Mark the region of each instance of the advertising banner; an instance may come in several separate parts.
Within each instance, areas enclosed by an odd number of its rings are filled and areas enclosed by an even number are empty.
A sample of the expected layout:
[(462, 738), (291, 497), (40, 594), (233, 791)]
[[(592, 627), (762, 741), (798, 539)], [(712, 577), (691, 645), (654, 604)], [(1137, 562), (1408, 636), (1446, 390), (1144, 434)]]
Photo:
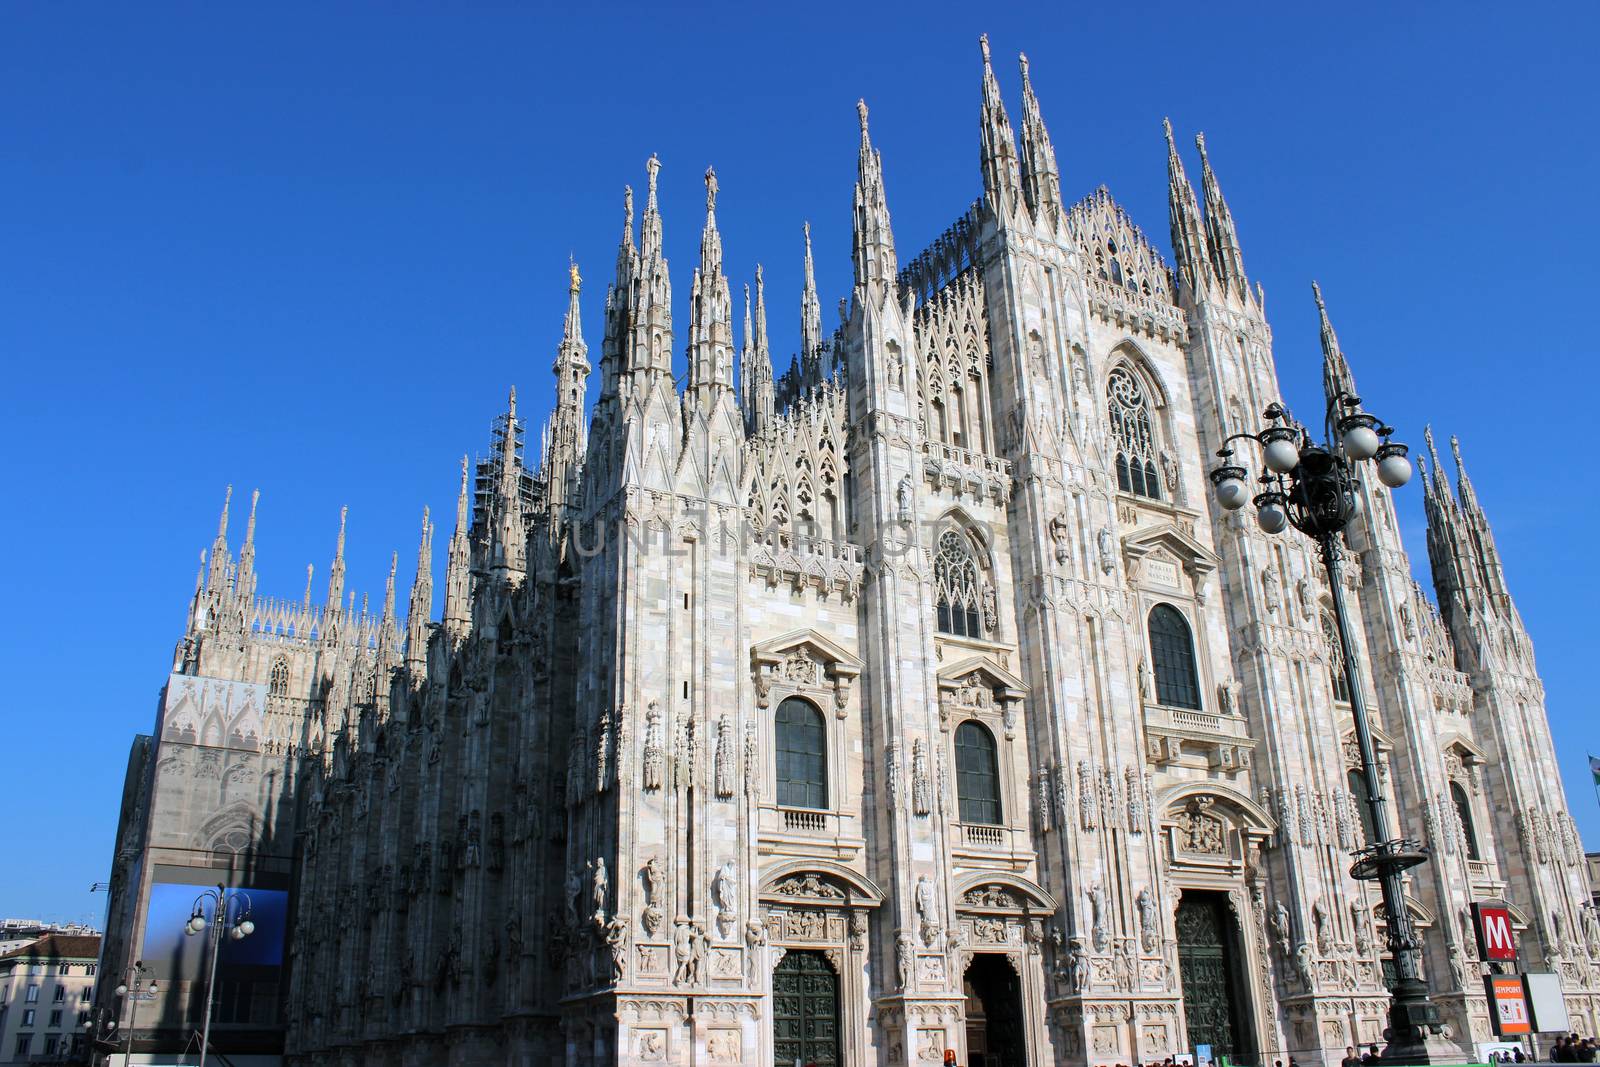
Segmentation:
[(1571, 1027), (1559, 974), (1544, 972), (1540, 973), (1526, 973), (1522, 975), (1534, 1031), (1543, 1033), (1567, 1032)]

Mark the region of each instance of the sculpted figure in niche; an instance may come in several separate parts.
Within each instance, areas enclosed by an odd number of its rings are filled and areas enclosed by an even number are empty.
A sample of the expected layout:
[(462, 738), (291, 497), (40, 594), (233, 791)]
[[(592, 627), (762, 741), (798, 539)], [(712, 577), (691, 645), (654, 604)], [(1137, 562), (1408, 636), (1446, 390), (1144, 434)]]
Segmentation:
[(1064, 515), (1058, 515), (1051, 520), (1049, 530), (1050, 536), (1053, 543), (1056, 562), (1064, 566), (1070, 562), (1070, 527)]
[(896, 951), (896, 962), (899, 984), (901, 989), (906, 990), (913, 988), (914, 982), (913, 968), (914, 964), (914, 942), (911, 934), (902, 934), (897, 938)]
[(1290, 948), (1290, 915), (1285, 905), (1281, 901), (1276, 904), (1273, 915), (1272, 922), (1274, 937), (1282, 954), (1288, 955)]
[(1302, 942), (1296, 950), (1294, 959), (1297, 973), (1302, 983), (1308, 991), (1312, 988), (1314, 980), (1314, 972), (1312, 948), (1309, 944)]
[(1084, 993), (1090, 990), (1092, 979), (1092, 967), (1090, 958), (1081, 939), (1073, 938), (1070, 942), (1068, 955), (1069, 967), (1068, 971), (1070, 989), (1074, 992)]
[(751, 981), (755, 975), (758, 962), (763, 954), (760, 950), (766, 945), (766, 931), (760, 922), (750, 921), (745, 924), (745, 943), (746, 947), (745, 962), (745, 978), (747, 982)]
[(734, 863), (730, 860), (720, 866), (712, 882), (712, 896), (718, 911), (717, 924), (719, 932), (724, 939), (730, 937), (736, 920), (737, 892), (737, 874)]
[(1115, 571), (1115, 562), (1112, 536), (1108, 528), (1102, 527), (1097, 536), (1100, 565), (1103, 572), (1108, 575)]
[(584, 876), (582, 872), (575, 867), (568, 873), (565, 884), (568, 925), (577, 926), (580, 920)]
[(1105, 952), (1109, 941), (1107, 891), (1097, 882), (1089, 891), (1092, 920), (1091, 935), (1095, 952)]
[(924, 944), (931, 949), (937, 940), (940, 930), (938, 919), (936, 894), (934, 884), (925, 874), (918, 878), (915, 889), (916, 908), (921, 924), (921, 934)]
[(1282, 598), (1282, 586), (1275, 567), (1270, 565), (1264, 568), (1262, 576), (1263, 594), (1269, 614), (1274, 615), (1278, 613)]
[(609, 878), (606, 868), (604, 858), (600, 857), (595, 860), (592, 879), (592, 898), (595, 918), (602, 921), (605, 915), (609, 888)]
[(1140, 917), (1141, 931), (1141, 946), (1147, 953), (1155, 950), (1159, 936), (1159, 921), (1156, 902), (1148, 887), (1144, 887), (1139, 893), (1136, 899), (1136, 905)]

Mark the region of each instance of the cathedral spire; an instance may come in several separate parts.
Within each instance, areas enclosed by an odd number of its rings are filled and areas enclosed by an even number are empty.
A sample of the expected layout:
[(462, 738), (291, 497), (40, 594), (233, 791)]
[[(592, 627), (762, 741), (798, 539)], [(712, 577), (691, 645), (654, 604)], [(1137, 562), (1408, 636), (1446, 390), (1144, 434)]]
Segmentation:
[(658, 179), (661, 163), (653, 154), (647, 162), (648, 180), (647, 200), (641, 227), (641, 245), (636, 272), (628, 291), (627, 327), (633, 335), (626, 345), (630, 350), (621, 369), (630, 372), (645, 370), (671, 375), (672, 361), (671, 287), (668, 265), (663, 253), (661, 216), (658, 201)]
[(1317, 282), (1313, 281), (1312, 288), (1320, 320), (1320, 337), (1323, 360), (1325, 395), (1330, 402), (1342, 393), (1355, 394), (1355, 385), (1352, 374), (1328, 315), (1323, 296)]
[(1036, 222), (1048, 227), (1056, 226), (1063, 213), (1059, 174), (1053, 147), (1031, 84), (1028, 57), (1023, 53), (1019, 57), (1023, 94), (1022, 151), (1020, 164), (1022, 187), (1026, 202)]
[(458, 639), (465, 635), (470, 625), (470, 571), (468, 458), (464, 455), (461, 461), (461, 473), (456, 512), (456, 523), (447, 550), (446, 586), (443, 624), (452, 637)]
[(1211, 256), (1218, 281), (1223, 288), (1236, 290), (1242, 299), (1249, 300), (1251, 293), (1242, 262), (1242, 256), (1234, 221), (1208, 157), (1203, 132), (1195, 137), (1202, 164), (1202, 181), (1205, 204), (1205, 222)]
[(235, 583), (235, 595), (241, 603), (248, 603), (254, 595), (256, 580), (254, 569), (255, 553), (254, 537), (256, 526), (256, 515), (260, 494), (259, 490), (253, 490), (247, 524), (245, 539), (240, 552), (238, 570)]
[(226, 537), (228, 527), (232, 490), (232, 484), (226, 486), (224, 502), (219, 517), (217, 533), (211, 548), (209, 574), (207, 587), (213, 596), (220, 597), (226, 595), (229, 576), (230, 558)]
[(330, 571), (330, 576), (325, 610), (330, 613), (337, 613), (340, 609), (344, 596), (346, 567), (345, 562), (346, 525), (348, 509), (347, 505), (341, 507), (339, 528), (336, 545), (336, 552)]
[(706, 219), (702, 236), (699, 265), (695, 271), (692, 286), (689, 347), (688, 388), (705, 410), (710, 410), (723, 390), (731, 391), (733, 386), (733, 352), (730, 292), (723, 268), (722, 244), (716, 221), (715, 210), (718, 182), (713, 168), (708, 167), (705, 173), (706, 195)]
[(576, 263), (569, 263), (569, 302), (564, 321), (563, 335), (552, 369), (555, 378), (556, 404), (545, 431), (545, 446), (542, 458), (548, 505), (558, 523), (577, 493), (579, 471), (586, 445), (585, 416), (587, 381), (590, 370), (581, 324), (579, 295), (582, 280)]
[(396, 599), (395, 593), (398, 558), (398, 551), (392, 551), (390, 570), (386, 581), (383, 611), (380, 622), (380, 641), (386, 650), (392, 650), (397, 640)]
[(523, 470), (520, 446), (522, 431), (517, 415), (517, 390), (513, 385), (509, 391), (507, 412), (496, 421), (494, 436), (498, 454), (491, 527), (491, 559), (493, 566), (502, 571), (521, 572), (524, 568), (526, 541), (522, 496)]
[(986, 200), (990, 208), (1001, 221), (1011, 219), (1021, 201), (1022, 191), (1014, 135), (993, 70), (987, 34), (979, 36), (983, 68), (982, 81), (982, 101), (980, 125), (980, 156)]
[(820, 305), (816, 286), (809, 220), (803, 223), (805, 251), (804, 258), (804, 287), (802, 296), (801, 339), (802, 352), (809, 354), (821, 348), (822, 340)]
[(604, 325), (601, 352), (601, 399), (603, 403), (617, 393), (617, 376), (629, 369), (625, 363), (625, 347), (628, 335), (633, 286), (638, 262), (638, 252), (634, 242), (634, 215), (633, 192), (631, 186), (624, 186), (624, 228), (618, 249), (613, 280), (606, 292)]
[(861, 136), (858, 163), (858, 178), (855, 187), (853, 241), (855, 288), (862, 294), (873, 292), (892, 296), (898, 267), (884, 187), (881, 156), (872, 146), (868, 125), (868, 109), (863, 99), (857, 105)]
[(1169, 209), (1172, 245), (1180, 275), (1193, 291), (1198, 292), (1206, 288), (1210, 282), (1211, 270), (1203, 223), (1194, 191), (1186, 176), (1181, 159), (1177, 151), (1170, 121), (1164, 118), (1163, 123), (1168, 151), (1169, 191)]
[(762, 268), (758, 263), (756, 270), (756, 283), (753, 325), (751, 315), (751, 299), (749, 287), (745, 287), (746, 312), (745, 319), (745, 350), (741, 360), (744, 371), (742, 396), (746, 434), (752, 436), (759, 434), (772, 419), (774, 412), (774, 375), (768, 343), (764, 297), (764, 280)]
[(432, 609), (432, 550), (433, 528), (429, 510), (425, 505), (422, 520), (415, 574), (409, 598), (405, 652), (406, 663), (415, 675), (425, 666), (427, 637)]

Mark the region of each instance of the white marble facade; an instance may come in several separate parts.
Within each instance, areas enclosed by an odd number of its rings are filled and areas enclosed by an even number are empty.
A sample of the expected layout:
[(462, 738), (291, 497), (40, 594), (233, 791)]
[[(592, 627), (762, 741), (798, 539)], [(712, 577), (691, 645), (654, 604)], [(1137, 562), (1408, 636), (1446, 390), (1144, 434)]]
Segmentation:
[[(1210, 504), (1206, 472), (1219, 442), (1279, 397), (1269, 324), (1202, 142), (1198, 197), (1168, 133), (1173, 266), (1103, 189), (1069, 206), (1024, 60), (1021, 139), (1014, 135), (983, 45), (982, 196), (934, 245), (901, 267), (864, 104), (853, 224), (854, 288), (825, 338), (807, 238), (801, 355), (787, 375), (773, 374), (760, 275), (746, 289), (739, 349), (710, 173), (685, 345), (677, 341), (653, 157), (637, 240), (632, 191), (606, 311), (594, 406), (575, 272), (541, 463), (527, 463), (515, 403), (497, 422), (489, 458), (463, 470), (441, 622), (431, 622), (432, 523), (425, 518), (409, 615), (346, 607), (341, 547), (324, 605), (255, 596), (252, 538), (236, 561), (220, 532), (176, 658), (179, 672), (265, 684), (265, 744), (301, 760), (294, 791), (299, 839), (286, 1042), (293, 1063), (775, 1064), (775, 1043), (797, 1015), (796, 981), (834, 997), (839, 1064), (937, 1063), (943, 1049), (1004, 1064), (1138, 1062), (1185, 1050), (1223, 1023), (1193, 1019), (1205, 926), (1219, 932), (1236, 1060), (1337, 1061), (1347, 1044), (1378, 1040), (1383, 1012), (1381, 907), (1346, 871), (1365, 830), (1348, 774), (1355, 765), (1349, 710), (1335, 686), (1327, 591), (1312, 544), (1293, 534), (1272, 538)], [(1600, 938), (1554, 759), (1531, 647), (1506, 588), (1491, 531), (1463, 470), (1453, 488), (1434, 460), (1408, 491), (1425, 493), (1438, 610), (1414, 582), (1387, 491), (1371, 482), (1349, 541), (1349, 589), (1384, 768), (1404, 832), (1434, 854), (1407, 882), (1431, 980), (1457, 1043), (1486, 1039), (1489, 1026), (1465, 910), (1472, 900), (1509, 900), (1529, 964), (1562, 971), (1578, 1029), (1600, 1025)], [(1329, 385), (1354, 385), (1325, 313), (1323, 343)], [(1015, 1010), (1014, 1045), (971, 1022)]]

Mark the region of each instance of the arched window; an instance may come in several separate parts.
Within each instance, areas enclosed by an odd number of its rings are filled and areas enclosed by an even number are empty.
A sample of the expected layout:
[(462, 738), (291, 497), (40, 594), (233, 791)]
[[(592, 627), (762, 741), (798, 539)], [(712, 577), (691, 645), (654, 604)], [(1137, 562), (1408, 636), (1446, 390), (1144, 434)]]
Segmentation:
[(937, 627), (939, 631), (965, 637), (982, 637), (982, 585), (977, 564), (965, 534), (950, 528), (939, 536), (934, 567), (937, 603)]
[(777, 801), (781, 806), (827, 809), (827, 772), (825, 722), (822, 713), (806, 700), (789, 698), (781, 702), (775, 717)]
[(1347, 781), (1349, 789), (1354, 796), (1354, 803), (1360, 818), (1364, 844), (1371, 845), (1379, 842), (1381, 838), (1374, 823), (1371, 808), (1367, 802), (1368, 792), (1368, 785), (1365, 773), (1357, 768), (1350, 768), (1347, 773)]
[(1322, 628), (1329, 652), (1329, 668), (1333, 694), (1335, 702), (1349, 704), (1351, 695), (1345, 670), (1344, 657), (1332, 617), (1325, 613), (1322, 617)]
[(1127, 365), (1121, 365), (1111, 370), (1107, 385), (1109, 423), (1116, 446), (1115, 467), (1119, 490), (1155, 499), (1161, 499), (1161, 485), (1155, 460), (1157, 455), (1151, 413), (1151, 407), (1145, 387)]
[(1463, 832), (1467, 857), (1472, 860), (1478, 860), (1482, 858), (1478, 841), (1470, 802), (1466, 792), (1458, 782), (1451, 781), (1449, 785), (1450, 794)]
[(269, 676), (269, 697), (282, 697), (288, 695), (289, 685), (289, 667), (285, 657), (279, 657), (272, 664)]
[(1158, 604), (1150, 611), (1148, 625), (1152, 663), (1154, 669), (1158, 702), (1169, 707), (1199, 709), (1201, 705), (1192, 634), (1187, 621), (1177, 609), (1167, 604)]
[(955, 739), (957, 787), (960, 819), (963, 823), (1000, 825), (1001, 812), (996, 744), (988, 729), (976, 721), (968, 720), (957, 728)]

